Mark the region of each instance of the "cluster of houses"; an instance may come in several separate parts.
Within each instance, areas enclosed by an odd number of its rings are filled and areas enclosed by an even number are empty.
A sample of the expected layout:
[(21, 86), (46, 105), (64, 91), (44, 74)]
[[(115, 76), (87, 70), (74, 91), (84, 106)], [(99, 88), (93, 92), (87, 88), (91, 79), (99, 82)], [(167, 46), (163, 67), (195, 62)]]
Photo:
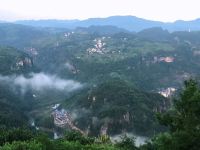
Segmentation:
[(54, 124), (59, 127), (63, 127), (67, 125), (72, 124), (72, 120), (69, 113), (64, 109), (58, 110), (58, 109), (60, 105), (61, 104), (56, 104), (52, 107), (53, 111), (52, 114), (54, 118)]
[(168, 98), (168, 97), (172, 96), (172, 94), (177, 90), (175, 88), (171, 87), (168, 88), (160, 91), (158, 93), (162, 95), (163, 96)]
[(53, 111), (52, 116), (53, 114), (54, 120), (54, 124), (57, 126), (62, 127), (66, 126), (69, 122), (71, 122), (70, 116), (66, 111), (62, 109), (61, 111), (57, 110)]
[(53, 110), (52, 115), (54, 119), (54, 122), (55, 126), (62, 127), (68, 127), (73, 130), (77, 131), (84, 135), (87, 134), (80, 129), (74, 125), (70, 114), (64, 109), (59, 110), (58, 108), (60, 107), (60, 104), (55, 104), (52, 108)]
[(174, 62), (175, 58), (173, 57), (168, 56), (166, 57), (159, 57), (155, 56), (154, 59), (154, 63), (159, 62), (171, 63)]
[(88, 54), (98, 53), (99, 54), (103, 54), (105, 49), (104, 46), (107, 44), (100, 39), (95, 39), (94, 41), (95, 43), (94, 48), (88, 48), (87, 50)]

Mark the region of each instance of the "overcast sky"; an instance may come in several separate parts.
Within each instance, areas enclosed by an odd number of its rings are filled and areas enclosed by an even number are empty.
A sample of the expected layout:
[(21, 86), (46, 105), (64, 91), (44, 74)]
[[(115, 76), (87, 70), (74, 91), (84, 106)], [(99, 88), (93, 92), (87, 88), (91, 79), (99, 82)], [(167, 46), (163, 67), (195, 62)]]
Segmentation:
[(0, 20), (8, 20), (10, 21), (22, 19), (82, 19), (98, 17), (106, 17), (116, 15), (131, 15), (147, 19), (162, 21), (166, 22), (178, 20), (192, 20), (200, 17), (200, 0), (0, 0)]

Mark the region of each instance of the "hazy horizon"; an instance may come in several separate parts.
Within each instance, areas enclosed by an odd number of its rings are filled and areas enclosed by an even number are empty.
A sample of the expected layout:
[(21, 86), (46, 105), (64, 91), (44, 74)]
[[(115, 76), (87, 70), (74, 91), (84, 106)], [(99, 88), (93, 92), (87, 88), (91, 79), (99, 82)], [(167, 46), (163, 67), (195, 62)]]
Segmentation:
[(173, 23), (177, 21), (193, 21), (199, 19), (200, 19), (200, 16), (199, 18), (189, 19), (191, 20), (186, 20), (180, 19), (172, 21), (166, 21), (154, 20), (140, 17), (131, 15), (116, 15), (112, 16), (100, 17), (96, 17), (81, 19), (76, 18), (72, 19), (67, 19), (51, 18), (34, 18), (24, 19), (8, 20), (1, 20), (0, 18), (0, 21), (7, 22), (9, 23), (10, 21), (10, 23), (20, 21), (33, 21), (48, 20), (54, 20), (69, 21), (74, 21), (72, 20), (77, 21), (75, 20), (80, 21), (81, 21), (89, 19), (100, 19), (112, 17), (120, 17), (118, 16), (123, 17), (129, 16), (136, 17), (142, 19), (148, 20), (151, 21), (156, 21), (166, 23)]
[(0, 20), (6, 21), (27, 20), (41, 20), (45, 19), (70, 20), (76, 19), (80, 20), (84, 20), (90, 18), (103, 18), (111, 16), (134, 16), (145, 19), (150, 20), (166, 22), (173, 22), (177, 20), (183, 20), (187, 21), (190, 20), (194, 20), (200, 17), (200, 12), (198, 7), (199, 1), (197, 0), (170, 0), (166, 1), (162, 0), (153, 0), (149, 1), (141, 0), (117, 0), (119, 1), (111, 0), (103, 0), (99, 1), (95, 0), (86, 0), (82, 1), (74, 0), (73, 1), (69, 0), (50, 0), (52, 1), (44, 0), (9, 0), (3, 1), (5, 0), (0, 0), (1, 3), (0, 8)]

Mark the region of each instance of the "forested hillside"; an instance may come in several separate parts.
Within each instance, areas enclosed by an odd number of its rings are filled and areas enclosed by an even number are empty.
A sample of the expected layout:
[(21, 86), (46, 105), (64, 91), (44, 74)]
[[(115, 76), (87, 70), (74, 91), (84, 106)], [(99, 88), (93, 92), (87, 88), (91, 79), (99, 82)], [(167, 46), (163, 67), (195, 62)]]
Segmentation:
[[(2, 23), (0, 27), (0, 65), (0, 130), (1, 149), (5, 150), (14, 149), (44, 149), (114, 149), (140, 149), (145, 150), (153, 149), (157, 150), (178, 149), (199, 149), (191, 144), (198, 145), (199, 107), (198, 108), (199, 89), (200, 59), (200, 32), (196, 31), (189, 32), (183, 31), (169, 33), (171, 32), (158, 27), (146, 29), (139, 32), (132, 32), (113, 26), (101, 26), (81, 27), (74, 29), (58, 28), (38, 28), (21, 25)], [(115, 143), (114, 139), (123, 136), (120, 142)], [(193, 77), (196, 81), (192, 81), (183, 82)], [(74, 133), (64, 133), (73, 130), (77, 131)], [(141, 137), (143, 141), (137, 144)], [(133, 135), (137, 139), (130, 139)], [(144, 140), (149, 140), (145, 145)], [(44, 132), (49, 136), (43, 136)], [(144, 145), (138, 148), (140, 143)]]
[(30, 108), (31, 99), (27, 100), (26, 93), (22, 98), (20, 95), (20, 91), (19, 89), (15, 89), (9, 79), (8, 75), (21, 74), (29, 74), (27, 73), (32, 72), (35, 70), (31, 59), (28, 55), (13, 48), (4, 47), (0, 47), (0, 108), (1, 106), (0, 113), (0, 124), (1, 128), (20, 127), (29, 125), (28, 124), (28, 119), (26, 115), (25, 114)]

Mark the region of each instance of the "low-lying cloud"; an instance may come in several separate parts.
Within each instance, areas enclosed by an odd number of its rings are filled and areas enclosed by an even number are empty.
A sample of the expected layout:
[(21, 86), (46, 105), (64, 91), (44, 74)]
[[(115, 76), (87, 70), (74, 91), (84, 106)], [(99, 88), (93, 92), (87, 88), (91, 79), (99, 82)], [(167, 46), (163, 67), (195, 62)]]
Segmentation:
[(82, 84), (73, 80), (70, 80), (62, 79), (55, 75), (50, 75), (43, 73), (33, 73), (29, 74), (29, 77), (27, 77), (23, 76), (25, 75), (18, 75), (20, 76), (15, 75), (9, 76), (4, 76), (0, 75), (0, 82), (6, 82), (12, 85), (13, 84), (16, 86), (21, 88), (22, 90), (31, 89), (39, 91), (49, 89), (53, 89), (61, 91), (65, 91), (70, 92), (78, 89), (82, 87)]
[(134, 138), (135, 140), (135, 145), (138, 147), (141, 145), (145, 144), (149, 139), (148, 137), (140, 136), (136, 135), (132, 133), (121, 133), (123, 134), (116, 135), (111, 137), (111, 141), (114, 143), (122, 141), (123, 137), (125, 137), (125, 136), (129, 138)]

